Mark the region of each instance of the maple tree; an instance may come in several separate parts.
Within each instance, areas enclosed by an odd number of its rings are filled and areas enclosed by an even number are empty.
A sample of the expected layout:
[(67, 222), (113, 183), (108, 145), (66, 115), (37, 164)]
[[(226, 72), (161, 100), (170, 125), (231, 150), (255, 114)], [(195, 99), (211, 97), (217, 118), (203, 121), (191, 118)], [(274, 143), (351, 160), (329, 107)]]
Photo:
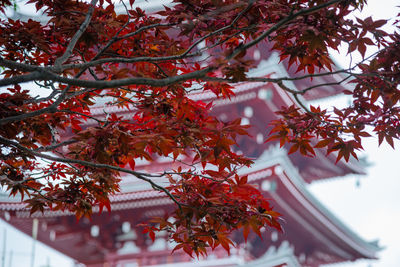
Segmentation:
[[(28, 0), (47, 17), (43, 23), (32, 19), (24, 21), (2, 17), (0, 24), (0, 64), (2, 71), (0, 102), (0, 166), (1, 184), (14, 196), (19, 194), (33, 213), (48, 209), (74, 212), (78, 218), (91, 215), (93, 206), (110, 209), (110, 195), (118, 192), (122, 173), (144, 181), (176, 203), (176, 211), (167, 215), (175, 219), (157, 218), (144, 229), (154, 239), (154, 231), (169, 231), (171, 239), (178, 243), (175, 249), (182, 249), (189, 254), (206, 254), (206, 248), (221, 246), (229, 252), (232, 243), (228, 234), (242, 228), (245, 239), (251, 230), (258, 234), (263, 226), (280, 229), (279, 216), (257, 189), (237, 174), (239, 168), (253, 164), (251, 160), (235, 152), (236, 136), (247, 135), (247, 126), (241, 124), (239, 119), (229, 122), (222, 121), (211, 115), (212, 104), (193, 100), (190, 95), (194, 92), (212, 92), (216, 98), (229, 98), (234, 95), (234, 84), (241, 82), (258, 82), (273, 83), (294, 96), (299, 105), (283, 108), (278, 113), (281, 119), (273, 121), (269, 141), (279, 141), (281, 145), (289, 145), (291, 154), (297, 151), (306, 156), (313, 156), (317, 148), (337, 153), (337, 160), (357, 157), (356, 151), (362, 149), (362, 139), (373, 134), (393, 146), (393, 138), (399, 139), (400, 115), (399, 105), (400, 59), (400, 34), (384, 32), (381, 28), (388, 21), (369, 18), (352, 20), (348, 15), (366, 5), (366, 0), (191, 0), (175, 0), (157, 12), (149, 13), (134, 5), (134, 0), (124, 3), (125, 12), (118, 14), (112, 1)], [(353, 89), (343, 92), (353, 96), (352, 105), (331, 111), (316, 107), (307, 107), (298, 96), (330, 84), (320, 84), (305, 88), (289, 88), (284, 81), (309, 79), (339, 73), (344, 77), (337, 85), (349, 81)], [(278, 52), (281, 60), (286, 60), (290, 68), (296, 68), (299, 75), (295, 77), (247, 77), (249, 70), (255, 67), (255, 62), (248, 57), (249, 50), (264, 43), (270, 44), (264, 53)], [(135, 163), (143, 159), (150, 162), (159, 157), (170, 157), (177, 161), (182, 154), (191, 159), (175, 170), (167, 170), (161, 173), (148, 173), (136, 168)], [(346, 69), (337, 69), (329, 55), (329, 49), (338, 50), (340, 45), (348, 45), (348, 54), (360, 53), (364, 60)], [(101, 114), (92, 112), (99, 101), (118, 111)], [(35, 96), (30, 82), (48, 91), (45, 96)], [(8, 0), (1, 0), (0, 9), (3, 14), (12, 3)], [(169, 186), (163, 186), (154, 182), (157, 177), (165, 177)], [(367, 47), (378, 47), (378, 52), (366, 58)], [(124, 110), (129, 111), (129, 117), (120, 113)]]

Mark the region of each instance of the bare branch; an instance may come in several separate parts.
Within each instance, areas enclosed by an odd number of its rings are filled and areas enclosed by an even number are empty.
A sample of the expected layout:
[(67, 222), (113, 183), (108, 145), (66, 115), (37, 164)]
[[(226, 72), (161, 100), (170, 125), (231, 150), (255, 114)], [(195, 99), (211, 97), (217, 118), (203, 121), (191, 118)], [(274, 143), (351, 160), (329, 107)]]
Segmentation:
[[(215, 68), (209, 67), (201, 70), (196, 71), (189, 73), (176, 76), (172, 76), (167, 78), (162, 79), (142, 78), (137, 77), (113, 80), (109, 81), (102, 81), (80, 80), (82, 79), (64, 77), (50, 72), (40, 72), (42, 73), (34, 72), (31, 76), (25, 75), (21, 75), (25, 77), (20, 79), (16, 79), (11, 82), (6, 79), (0, 81), (0, 86), (3, 86), (16, 83), (20, 83), (18, 84), (35, 80), (43, 80), (54, 81), (71, 85), (89, 88), (95, 88), (99, 89), (112, 88), (123, 86), (132, 85), (145, 85), (157, 87), (161, 87), (166, 86), (193, 79), (197, 79), (202, 78), (209, 72)], [(21, 77), (20, 75), (15, 78)]]
[(87, 14), (84, 21), (78, 30), (72, 38), (65, 51), (63, 55), (55, 60), (55, 65), (56, 67), (60, 67), (71, 55), (74, 48), (77, 42), (89, 25), (91, 19), (94, 11), (94, 8), (98, 0), (92, 0)]
[[(10, 60), (5, 59), (2, 57), (0, 57), (0, 66), (7, 67), (11, 69), (17, 69), (24, 72), (30, 72), (41, 71), (45, 68), (37, 65), (33, 65), (25, 63), (22, 63)], [(18, 77), (20, 76), (15, 76)]]
[(29, 82), (40, 79), (41, 76), (40, 72), (39, 72), (36, 71), (31, 73), (23, 75), (14, 76), (10, 78), (5, 78), (0, 80), (0, 87), (5, 86), (13, 85), (18, 84)]
[(60, 147), (61, 147), (78, 142), (78, 140), (69, 140), (55, 144), (43, 147), (40, 147), (33, 150), (39, 152), (46, 151), (53, 151)]

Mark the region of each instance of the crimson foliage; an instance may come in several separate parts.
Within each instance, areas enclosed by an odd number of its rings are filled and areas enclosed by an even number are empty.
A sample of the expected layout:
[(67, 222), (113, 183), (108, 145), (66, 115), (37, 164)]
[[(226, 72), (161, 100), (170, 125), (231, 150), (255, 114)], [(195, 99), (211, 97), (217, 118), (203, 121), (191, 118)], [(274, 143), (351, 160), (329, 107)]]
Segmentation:
[[(234, 94), (233, 87), (238, 81), (275, 83), (298, 101), (298, 105), (284, 108), (277, 113), (281, 118), (273, 122), (270, 139), (290, 146), (290, 153), (298, 152), (311, 157), (316, 147), (337, 153), (337, 160), (357, 157), (356, 151), (362, 149), (362, 138), (370, 136), (366, 127), (379, 137), (379, 143), (385, 141), (393, 146), (393, 138), (399, 138), (400, 35), (380, 30), (387, 21), (370, 18), (351, 20), (348, 15), (367, 4), (365, 0), (191, 0), (177, 0), (150, 15), (131, 1), (119, 15), (112, 1), (28, 0), (46, 17), (46, 21), (0, 19), (0, 62), (3, 78), (0, 83), (4, 89), (0, 95), (0, 164), (1, 184), (7, 187), (11, 195), (21, 195), (32, 213), (46, 209), (72, 211), (79, 217), (91, 215), (93, 206), (110, 209), (109, 195), (119, 192), (120, 174), (125, 173), (151, 184), (154, 189), (168, 195), (176, 205), (176, 211), (167, 215), (175, 219), (158, 218), (144, 228), (154, 240), (154, 231), (169, 231), (171, 239), (178, 243), (175, 249), (182, 249), (189, 254), (206, 254), (206, 248), (221, 246), (229, 252), (232, 242), (229, 238), (230, 232), (242, 228), (245, 239), (251, 230), (258, 234), (263, 226), (280, 229), (279, 214), (273, 211), (268, 202), (257, 189), (236, 173), (239, 168), (252, 165), (252, 161), (233, 151), (237, 135), (246, 135), (248, 126), (241, 125), (239, 119), (226, 123), (209, 114), (213, 104), (191, 100), (192, 91), (212, 92), (216, 98), (229, 98)], [(247, 55), (249, 50), (258, 45), (271, 48), (260, 53), (267, 54), (274, 51), (302, 76), (296, 76), (298, 80), (341, 73), (344, 78), (338, 85), (350, 80), (353, 89), (343, 92), (353, 96), (353, 103), (348, 107), (330, 112), (317, 107), (307, 107), (298, 97), (327, 84), (321, 84), (306, 88), (289, 88), (284, 83), (288, 78), (247, 77), (247, 72), (256, 65)], [(177, 169), (160, 173), (147, 173), (137, 169), (134, 163), (143, 159), (150, 162), (159, 157), (170, 157), (178, 163), (181, 155), (191, 159)], [(346, 70), (335, 67), (328, 53), (329, 49), (338, 49), (340, 45), (348, 45), (348, 54), (360, 53), (364, 60)], [(99, 115), (95, 108), (98, 102), (117, 111)], [(45, 96), (35, 96), (30, 81), (48, 91)], [(368, 46), (380, 49), (372, 57), (364, 58)], [(162, 187), (153, 180), (163, 176), (170, 184)], [(0, 1), (0, 12), (4, 12), (11, 2)]]

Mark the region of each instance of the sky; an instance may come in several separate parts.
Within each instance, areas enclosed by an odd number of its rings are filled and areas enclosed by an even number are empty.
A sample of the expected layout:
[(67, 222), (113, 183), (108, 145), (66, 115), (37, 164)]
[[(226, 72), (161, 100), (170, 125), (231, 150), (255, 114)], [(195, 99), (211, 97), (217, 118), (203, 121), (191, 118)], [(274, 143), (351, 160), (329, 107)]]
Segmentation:
[[(379, 147), (376, 138), (365, 139), (364, 147), (366, 156), (371, 165), (367, 170), (368, 174), (364, 176), (350, 176), (316, 182), (309, 186), (309, 190), (329, 209), (355, 232), (368, 241), (379, 240), (379, 245), (384, 248), (379, 254), (379, 260), (363, 260), (352, 263), (339, 264), (331, 265), (337, 267), (396, 267), (400, 266), (400, 177), (400, 142), (395, 143), (396, 151), (384, 144)], [(0, 266), (14, 267), (25, 266), (31, 266), (32, 239), (0, 221)], [(36, 242), (35, 247), (36, 252), (34, 267), (48, 267), (52, 266), (63, 267), (73, 266), (72, 260), (48, 247)], [(400, 11), (395, 5), (400, 5), (400, 0), (369, 0), (368, 6), (363, 12), (362, 16), (372, 15), (374, 19), (395, 17)], [(336, 61), (346, 67), (348, 63), (342, 56), (334, 55)], [(335, 104), (346, 101), (334, 98), (323, 103), (324, 105)], [(7, 240), (4, 254), (4, 240)]]

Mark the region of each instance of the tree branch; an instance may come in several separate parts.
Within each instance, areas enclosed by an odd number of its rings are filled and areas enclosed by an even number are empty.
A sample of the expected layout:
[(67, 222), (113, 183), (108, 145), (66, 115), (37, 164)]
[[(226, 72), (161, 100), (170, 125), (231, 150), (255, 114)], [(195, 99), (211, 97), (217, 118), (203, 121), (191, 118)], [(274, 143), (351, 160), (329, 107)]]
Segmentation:
[[(189, 80), (203, 78), (206, 74), (214, 69), (213, 67), (207, 67), (207, 68), (189, 73), (170, 77), (162, 79), (157, 79), (137, 77), (113, 80), (109, 81), (103, 81), (81, 80), (82, 79), (64, 77), (51, 72), (43, 71), (39, 73), (35, 72), (30, 75), (21, 75), (24, 77), (19, 76), (7, 79), (5, 79), (0, 81), (0, 86), (5, 86), (10, 84), (21, 83), (37, 80), (53, 81), (75, 86), (90, 88), (104, 89), (109, 88), (113, 88), (122, 86), (135, 85), (145, 85), (157, 87), (162, 87)], [(8, 81), (12, 79), (12, 82)]]
[(47, 146), (37, 148), (32, 151), (34, 151), (38, 152), (47, 151), (52, 151), (60, 147), (61, 147), (78, 142), (78, 140), (68, 140), (63, 142), (62, 142), (55, 144), (54, 144)]
[(273, 32), (277, 30), (294, 19), (300, 16), (309, 14), (321, 9), (346, 0), (332, 0), (322, 4), (310, 8), (304, 9), (303, 9), (295, 13), (290, 14), (286, 17), (282, 19), (266, 31), (252, 41), (237, 47), (226, 59), (230, 60), (234, 58), (243, 51), (244, 51), (257, 44), (266, 38)]
[(77, 32), (75, 33), (67, 47), (63, 55), (55, 60), (55, 66), (56, 68), (61, 66), (71, 55), (74, 48), (77, 42), (89, 25), (91, 19), (94, 11), (95, 6), (98, 0), (92, 0), (87, 14), (84, 21), (81, 25)]

